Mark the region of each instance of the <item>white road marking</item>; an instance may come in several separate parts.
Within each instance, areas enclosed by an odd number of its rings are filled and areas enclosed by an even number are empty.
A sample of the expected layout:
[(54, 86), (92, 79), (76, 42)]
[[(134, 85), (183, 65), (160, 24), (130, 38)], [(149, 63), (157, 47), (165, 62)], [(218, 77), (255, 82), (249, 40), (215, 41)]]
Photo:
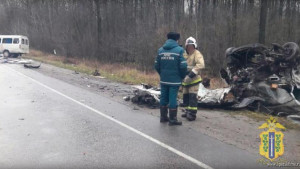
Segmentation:
[(93, 108), (62, 93), (38, 81), (14, 69), (7, 66), (4, 67), (6, 67), (22, 76), (23, 76), (42, 86), (59, 95), (80, 105), (114, 122), (143, 137), (172, 152), (178, 155), (195, 164), (205, 169), (213, 169), (213, 168), (202, 162), (178, 150), (154, 138), (130, 126), (107, 115)]

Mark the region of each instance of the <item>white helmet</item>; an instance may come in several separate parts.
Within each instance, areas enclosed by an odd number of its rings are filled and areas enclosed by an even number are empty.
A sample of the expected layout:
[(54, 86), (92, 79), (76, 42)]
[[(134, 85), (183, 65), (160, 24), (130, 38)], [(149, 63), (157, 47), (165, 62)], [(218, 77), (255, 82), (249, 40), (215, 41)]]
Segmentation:
[(191, 37), (190, 37), (186, 39), (185, 47), (188, 45), (194, 45), (195, 48), (197, 48), (197, 43), (195, 38)]

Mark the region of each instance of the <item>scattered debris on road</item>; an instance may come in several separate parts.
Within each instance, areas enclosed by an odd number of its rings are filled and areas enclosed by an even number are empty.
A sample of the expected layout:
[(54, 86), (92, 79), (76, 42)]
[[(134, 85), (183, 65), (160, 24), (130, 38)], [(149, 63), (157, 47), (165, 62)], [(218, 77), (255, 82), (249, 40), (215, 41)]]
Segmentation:
[(131, 100), (133, 103), (141, 105), (144, 104), (152, 108), (156, 108), (159, 107), (160, 93), (160, 89), (153, 87), (150, 85), (144, 84), (140, 84), (142, 85), (137, 85), (133, 86), (134, 91), (134, 95), (131, 99)]
[(296, 115), (290, 115), (286, 118), (290, 120), (291, 120), (295, 123), (300, 125), (300, 116)]
[(126, 96), (122, 98), (124, 99), (122, 100), (126, 101), (130, 101), (130, 96)]
[(104, 90), (107, 86), (99, 86), (100, 91), (101, 90)]
[(33, 63), (33, 61), (29, 59), (15, 58), (8, 58), (0, 57), (0, 63), (4, 63), (17, 64), (29, 64)]
[(32, 60), (31, 59), (15, 58), (6, 58), (0, 57), (0, 63), (18, 64), (23, 64), (24, 66), (24, 68), (35, 69), (40, 68), (40, 67), (42, 63), (36, 64), (38, 63), (36, 63)]
[(99, 69), (95, 69), (94, 73), (93, 71), (93, 76), (101, 76), (101, 75), (98, 70)]
[(24, 67), (27, 68), (34, 68), (35, 69), (40, 68), (40, 67), (42, 63), (38, 64), (40, 65), (27, 64), (24, 64)]

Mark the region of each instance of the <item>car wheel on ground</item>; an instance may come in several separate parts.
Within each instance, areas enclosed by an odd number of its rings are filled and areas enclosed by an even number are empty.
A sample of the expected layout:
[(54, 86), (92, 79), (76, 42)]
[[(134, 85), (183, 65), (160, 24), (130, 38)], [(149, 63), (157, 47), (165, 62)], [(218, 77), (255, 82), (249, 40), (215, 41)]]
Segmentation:
[(10, 52), (6, 50), (6, 51), (3, 52), (3, 56), (6, 57), (6, 58), (10, 56)]

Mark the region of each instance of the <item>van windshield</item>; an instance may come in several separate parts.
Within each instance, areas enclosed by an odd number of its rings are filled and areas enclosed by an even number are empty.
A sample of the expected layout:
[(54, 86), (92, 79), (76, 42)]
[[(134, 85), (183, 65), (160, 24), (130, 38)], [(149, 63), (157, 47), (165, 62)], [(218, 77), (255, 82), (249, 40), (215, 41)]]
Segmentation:
[(12, 38), (3, 38), (3, 43), (10, 44), (12, 43)]

